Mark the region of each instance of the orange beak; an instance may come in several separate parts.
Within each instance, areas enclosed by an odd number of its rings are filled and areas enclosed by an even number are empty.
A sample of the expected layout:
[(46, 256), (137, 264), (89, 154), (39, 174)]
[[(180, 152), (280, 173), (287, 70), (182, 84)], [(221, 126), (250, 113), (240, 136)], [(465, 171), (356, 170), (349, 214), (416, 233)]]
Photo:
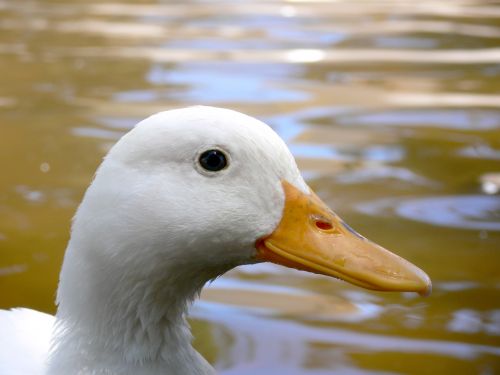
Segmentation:
[(334, 277), (368, 289), (383, 291), (417, 292), (422, 295), (431, 294), (431, 279), (420, 269), (409, 262), (361, 236), (346, 224), (334, 213), (313, 193), (305, 194), (286, 181), (282, 182), (285, 195), (285, 205), (282, 218), (276, 229), (269, 235), (258, 240), (256, 244), (258, 259), (302, 270)]

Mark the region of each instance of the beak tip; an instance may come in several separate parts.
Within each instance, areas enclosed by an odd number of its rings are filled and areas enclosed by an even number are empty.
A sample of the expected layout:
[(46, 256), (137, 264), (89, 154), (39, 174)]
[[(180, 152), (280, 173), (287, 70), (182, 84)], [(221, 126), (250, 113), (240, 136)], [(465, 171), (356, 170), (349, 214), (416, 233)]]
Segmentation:
[(422, 284), (423, 288), (416, 292), (421, 296), (424, 297), (427, 297), (431, 295), (432, 291), (432, 282), (430, 278), (425, 272), (420, 269), (418, 269), (419, 278)]
[(417, 293), (422, 297), (429, 297), (431, 295), (432, 291), (432, 284), (429, 279), (429, 282), (426, 286), (426, 288), (419, 292)]
[(403, 261), (405, 265), (406, 263), (409, 279), (413, 279), (414, 285), (416, 288), (412, 290), (418, 293), (422, 297), (427, 297), (431, 295), (432, 291), (432, 282), (430, 278), (425, 271), (407, 261)]

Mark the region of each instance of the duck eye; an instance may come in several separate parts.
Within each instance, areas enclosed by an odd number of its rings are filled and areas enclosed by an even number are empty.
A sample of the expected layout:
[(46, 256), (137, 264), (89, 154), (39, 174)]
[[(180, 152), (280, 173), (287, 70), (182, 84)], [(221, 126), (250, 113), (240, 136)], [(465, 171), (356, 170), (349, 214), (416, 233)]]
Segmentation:
[(208, 171), (214, 172), (219, 171), (223, 169), (227, 166), (227, 159), (225, 154), (221, 151), (216, 149), (211, 149), (213, 150), (208, 150), (202, 153), (199, 158), (199, 162), (202, 168)]

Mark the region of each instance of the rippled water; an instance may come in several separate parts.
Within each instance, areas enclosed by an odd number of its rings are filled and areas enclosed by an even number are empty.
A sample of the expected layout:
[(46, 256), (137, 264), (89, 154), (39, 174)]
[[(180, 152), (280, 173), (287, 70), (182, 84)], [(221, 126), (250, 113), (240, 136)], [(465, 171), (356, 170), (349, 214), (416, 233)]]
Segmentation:
[(0, 263), (0, 307), (26, 306), (51, 312), (60, 264), (68, 235), (70, 219), (98, 163), (110, 145), (139, 120), (156, 111), (198, 103), (228, 107), (251, 114), (269, 123), (287, 141), (311, 187), (358, 231), (423, 267), (434, 281), (434, 294), (425, 299), (409, 294), (388, 294), (366, 291), (340, 282), (266, 264), (236, 269), (210, 286), (192, 310), (196, 346), (224, 374), (348, 374), (373, 373), (492, 374), (500, 371), (500, 201), (497, 193), (500, 167), (500, 8), (494, 1), (464, 0), (434, 1), (385, 1), (184, 3), (69, 1), (11, 1), (0, 1)]

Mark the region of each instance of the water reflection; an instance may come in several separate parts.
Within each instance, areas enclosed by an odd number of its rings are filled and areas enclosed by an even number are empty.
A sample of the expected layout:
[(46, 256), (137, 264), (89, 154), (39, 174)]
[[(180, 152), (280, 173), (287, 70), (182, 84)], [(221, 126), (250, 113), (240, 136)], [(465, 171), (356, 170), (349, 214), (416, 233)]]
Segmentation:
[(262, 284), (235, 279), (219, 279), (208, 286), (202, 293), (203, 305), (212, 305), (214, 309), (223, 309), (237, 313), (244, 311), (263, 316), (279, 316), (306, 319), (312, 321), (322, 321), (326, 322), (341, 321), (358, 322), (377, 317), (382, 312), (382, 306), (364, 300), (352, 301), (346, 298), (316, 294), (295, 288)]
[[(284, 102), (305, 101), (308, 97), (308, 93), (282, 88), (270, 81), (262, 79), (263, 69), (254, 70), (242, 64), (237, 71), (234, 67), (218, 72), (212, 72), (210, 67), (184, 66), (174, 71), (156, 64), (147, 75), (148, 81), (155, 85), (162, 86), (176, 87), (176, 90), (170, 89), (164, 93), (164, 99), (178, 100), (195, 103), (203, 102), (208, 99), (212, 102)], [(161, 99), (160, 93), (149, 90), (136, 92), (122, 93), (117, 96), (117, 100), (136, 101), (144, 101)], [(284, 69), (278, 74), (281, 76), (292, 75), (295, 69)], [(239, 74), (244, 69), (248, 70), (246, 75)], [(275, 75), (273, 80), (278, 81)]]
[(500, 150), (493, 149), (493, 148), (487, 145), (478, 145), (476, 146), (469, 146), (459, 150), (458, 153), (459, 155), (468, 157), (477, 158), (487, 159), (500, 160)]
[(268, 264), (240, 268), (214, 283), (193, 310), (197, 345), (224, 374), (255, 374), (494, 373), (500, 371), (498, 338), (500, 277), (498, 273), (500, 232), (498, 175), (500, 112), (498, 81), (500, 74), (500, 8), (489, 1), (447, 1), (391, 2), (373, 1), (225, 3), (223, 7), (196, 1), (185, 3), (72, 1), (55, 4), (44, 0), (26, 2), (6, 1), (0, 3), (0, 68), (2, 72), (0, 102), (0, 170), (0, 307), (27, 306), (54, 312), (53, 296), (72, 215), (104, 152), (139, 120), (157, 111), (194, 104), (212, 104), (242, 111), (268, 122), (289, 145), (310, 185), (358, 231), (420, 265), (435, 281), (435, 294), (424, 300), (410, 294), (401, 295), (366, 292), (346, 284)]
[[(436, 183), (407, 169), (398, 167), (393, 167), (377, 164), (369, 164), (364, 167), (351, 171), (347, 171), (338, 175), (336, 179), (338, 182), (346, 184), (357, 184), (375, 181), (379, 179), (384, 180), (398, 180), (418, 185), (422, 185), (431, 187), (436, 185)], [(374, 212), (372, 211), (364, 205), (362, 207), (362, 211)]]
[(395, 214), (406, 219), (415, 220), (434, 225), (488, 231), (500, 231), (500, 201), (497, 197), (479, 196), (441, 196), (439, 197), (428, 197), (415, 199), (397, 200), (392, 199), (375, 202), (366, 203), (358, 205), (358, 209), (363, 212), (372, 215), (391, 215)]
[(481, 189), (482, 187), (483, 192), (490, 195), (497, 194), (500, 190), (500, 174), (498, 173), (488, 173), (481, 176), (480, 177)]
[[(201, 319), (205, 318), (215, 322), (232, 333), (232, 347), (225, 355), (238, 360), (237, 364), (231, 364), (232, 369), (226, 373), (249, 373), (250, 369), (262, 373), (281, 373), (301, 367), (308, 362), (308, 358), (311, 354), (309, 350), (311, 343), (319, 341), (333, 349), (338, 345), (342, 347), (342, 351), (360, 350), (369, 351), (400, 353), (424, 353), (435, 354), (463, 359), (472, 359), (485, 354), (500, 355), (500, 348), (492, 346), (468, 344), (435, 340), (419, 340), (362, 333), (330, 327), (318, 327), (289, 320), (274, 320), (261, 319), (245, 310), (240, 311), (236, 314), (225, 309), (214, 308), (210, 303), (200, 302), (192, 312), (195, 317)], [(336, 355), (332, 355), (328, 366), (332, 371), (348, 368), (343, 362), (334, 363)], [(261, 341), (262, 336), (266, 336), (265, 344)], [(354, 372), (357, 368), (353, 366), (349, 369)], [(217, 317), (213, 316), (217, 310)]]
[(452, 109), (430, 110), (421, 109), (417, 110), (400, 109), (396, 110), (370, 113), (341, 117), (337, 122), (344, 125), (356, 124), (376, 126), (418, 126), (470, 130), (486, 130), (497, 129), (499, 125), (500, 111), (475, 109), (471, 111)]
[(500, 335), (500, 310), (495, 310), (488, 312), (481, 312), (468, 309), (462, 309), (454, 312), (453, 314), (453, 318), (448, 325), (448, 330), (456, 332), (473, 333), (484, 332), (493, 335)]

